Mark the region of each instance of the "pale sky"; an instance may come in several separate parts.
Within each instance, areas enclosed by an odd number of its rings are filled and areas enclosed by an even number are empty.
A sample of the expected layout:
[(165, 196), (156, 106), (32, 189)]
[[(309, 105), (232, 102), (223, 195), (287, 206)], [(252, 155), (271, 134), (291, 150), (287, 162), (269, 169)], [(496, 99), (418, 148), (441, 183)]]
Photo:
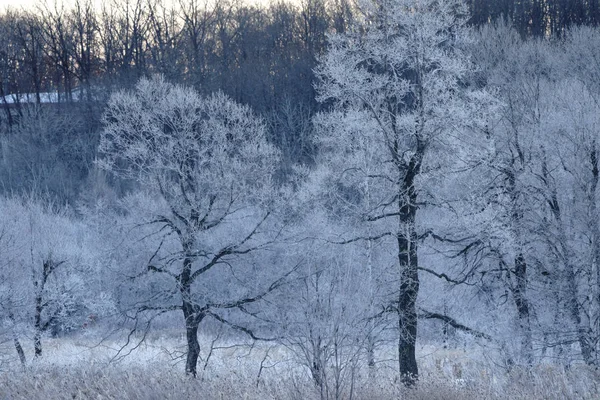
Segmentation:
[(22, 6), (28, 8), (35, 4), (35, 0), (0, 0), (0, 9), (3, 10), (7, 8), (7, 6), (10, 6), (14, 8), (18, 8)]
[[(33, 8), (35, 5), (40, 3), (40, 0), (0, 0), (0, 11), (4, 10), (8, 7), (18, 8), (22, 7), (29, 8)], [(245, 0), (246, 3), (252, 4), (269, 3), (269, 0)], [(106, 0), (93, 0), (99, 10), (102, 3), (106, 2)], [(59, 5), (61, 1), (66, 5), (74, 3), (74, 0), (59, 0)], [(52, 0), (45, 1), (50, 5), (55, 2)], [(44, 1), (42, 0), (42, 4)], [(179, 1), (175, 0), (173, 1)]]
[[(46, 3), (50, 6), (55, 3), (53, 0), (40, 2), (39, 0), (0, 0), (0, 10), (4, 10), (8, 7), (17, 8), (17, 9), (22, 7), (27, 8), (34, 8), (36, 4)], [(62, 0), (57, 3), (64, 3), (69, 9), (68, 5), (74, 3), (74, 0)], [(93, 0), (98, 5), (100, 5), (104, 2), (101, 0)]]

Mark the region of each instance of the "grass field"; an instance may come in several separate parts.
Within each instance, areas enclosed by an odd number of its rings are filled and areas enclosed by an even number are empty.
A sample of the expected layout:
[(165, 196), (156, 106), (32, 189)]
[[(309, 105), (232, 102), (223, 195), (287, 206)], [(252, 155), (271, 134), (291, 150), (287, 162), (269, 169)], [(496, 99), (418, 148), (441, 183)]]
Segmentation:
[[(306, 368), (302, 367), (286, 348), (279, 346), (256, 345), (252, 347), (220, 342), (205, 365), (211, 340), (203, 340), (203, 357), (199, 365), (199, 374), (196, 379), (183, 374), (183, 339), (172, 336), (150, 338), (126, 357), (115, 357), (119, 348), (116, 342), (99, 342), (89, 337), (80, 336), (68, 338), (44, 340), (44, 357), (30, 361), (25, 368), (21, 367), (11, 342), (2, 343), (0, 357), (0, 399), (321, 399), (321, 394), (315, 387)], [(514, 371), (509, 374), (485, 359), (479, 351), (469, 352), (440, 350), (433, 346), (424, 346), (420, 350), (421, 381), (414, 389), (404, 389), (397, 379), (393, 360), (379, 364), (373, 375), (358, 367), (351, 386), (347, 380), (339, 398), (350, 399), (501, 399), (600, 399), (600, 373), (581, 366), (575, 366), (568, 370), (549, 364), (541, 365), (528, 372)], [(31, 348), (25, 347), (26, 353), (32, 355)], [(328, 398), (336, 398), (330, 392)]]

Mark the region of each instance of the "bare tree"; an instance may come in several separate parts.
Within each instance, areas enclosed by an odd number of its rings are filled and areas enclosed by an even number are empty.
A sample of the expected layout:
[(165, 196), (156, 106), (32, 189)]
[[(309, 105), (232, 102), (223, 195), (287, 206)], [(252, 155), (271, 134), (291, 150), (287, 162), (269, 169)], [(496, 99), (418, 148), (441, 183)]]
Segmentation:
[(423, 199), (420, 194), (428, 176), (422, 169), (430, 163), (435, 167), (434, 154), (460, 154), (455, 142), (468, 132), (465, 126), (481, 124), (489, 99), (486, 94), (463, 87), (462, 82), (472, 68), (466, 55), (460, 49), (460, 42), (467, 38), (465, 5), (459, 1), (414, 2), (410, 1), (390, 2), (385, 1), (363, 6), (361, 18), (363, 22), (355, 32), (330, 36), (331, 47), (316, 70), (319, 78), (319, 99), (324, 102), (331, 101), (337, 106), (334, 112), (322, 115), (316, 120), (321, 129), (319, 143), (331, 158), (330, 163), (338, 166), (335, 171), (338, 187), (343, 189), (341, 203), (372, 229), (372, 235), (362, 236), (366, 240), (391, 238), (397, 257), (399, 284), (392, 303), (398, 317), (398, 334), (399, 370), (405, 385), (412, 385), (418, 377), (418, 368), (415, 354), (417, 334), (417, 298), (419, 291), (419, 212)]
[(65, 210), (34, 196), (20, 198), (0, 198), (0, 207), (4, 216), (0, 230), (3, 234), (0, 251), (2, 256), (0, 271), (3, 280), (1, 294), (6, 301), (3, 305), (1, 319), (10, 321), (13, 326), (11, 334), (20, 359), (24, 362), (25, 355), (18, 339), (20, 335), (31, 335), (33, 340), (34, 356), (39, 358), (43, 353), (43, 338), (45, 334), (57, 335), (63, 332), (79, 328), (94, 307), (86, 298), (98, 288), (94, 288), (94, 276), (92, 266), (88, 261), (90, 254), (82, 249), (84, 225), (70, 216)]
[[(169, 84), (161, 77), (140, 80), (134, 92), (120, 92), (112, 96), (104, 120), (106, 125), (100, 143), (100, 166), (120, 177), (134, 179), (157, 200), (158, 208), (149, 210), (144, 223), (154, 225), (167, 235), (152, 252), (144, 268), (147, 273), (161, 275), (170, 289), (153, 295), (165, 301), (144, 303), (138, 310), (164, 312), (174, 310), (182, 310), (185, 321), (187, 342), (186, 372), (195, 375), (199, 352), (198, 331), (200, 323), (208, 316), (234, 326), (219, 310), (246, 309), (283, 283), (282, 277), (269, 281), (251, 280), (258, 277), (248, 258), (269, 244), (275, 238), (265, 230), (270, 225), (271, 177), (278, 158), (277, 152), (266, 141), (264, 124), (245, 107), (238, 105), (220, 93), (204, 98), (191, 89)], [(213, 291), (215, 285), (230, 276), (229, 284), (245, 282), (237, 291)], [(249, 329), (237, 327), (252, 335)], [(169, 246), (171, 234), (175, 239)]]

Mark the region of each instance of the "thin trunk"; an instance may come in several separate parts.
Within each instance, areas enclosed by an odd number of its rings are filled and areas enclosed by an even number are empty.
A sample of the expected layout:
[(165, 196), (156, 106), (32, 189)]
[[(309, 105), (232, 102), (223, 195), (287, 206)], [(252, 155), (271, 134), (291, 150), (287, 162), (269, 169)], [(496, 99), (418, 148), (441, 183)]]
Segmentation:
[(559, 239), (561, 251), (561, 259), (564, 270), (563, 275), (560, 275), (561, 279), (564, 276), (566, 282), (565, 301), (568, 314), (571, 320), (568, 325), (577, 327), (577, 338), (581, 348), (582, 356), (587, 365), (591, 365), (592, 361), (591, 357), (592, 353), (588, 338), (588, 333), (581, 317), (582, 313), (581, 306), (578, 297), (579, 292), (576, 274), (575, 266), (572, 264), (570, 250), (567, 245), (567, 239), (563, 228), (563, 224), (560, 209), (557, 202), (554, 202), (553, 213), (559, 228)]
[[(517, 172), (513, 170), (506, 170), (505, 172), (508, 182), (508, 188), (511, 200), (511, 229), (517, 241), (516, 250), (515, 248), (516, 255), (514, 259), (514, 269), (512, 274), (507, 278), (511, 280), (513, 274), (515, 278), (515, 283), (510, 282), (510, 286), (517, 311), (518, 324), (521, 332), (521, 349), (527, 365), (531, 366), (533, 362), (533, 353), (530, 314), (530, 306), (527, 294), (528, 279), (527, 274), (527, 264), (523, 250), (523, 237), (521, 226), (524, 217), (519, 201), (520, 191), (517, 187)], [(517, 138), (515, 136), (515, 144), (519, 158), (519, 162), (523, 164), (524, 157)], [(513, 165), (517, 162), (514, 158)]]
[(0, 96), (2, 99), (2, 101), (7, 117), (9, 129), (14, 125), (13, 117), (11, 111), (10, 105), (9, 105), (5, 95), (4, 86), (2, 81), (0, 79)]
[(49, 277), (57, 267), (64, 263), (64, 261), (56, 262), (49, 258), (43, 262), (41, 279), (33, 281), (36, 292), (35, 303), (34, 326), (35, 333), (34, 334), (34, 347), (35, 357), (40, 357), (42, 354), (42, 350), (41, 337), (44, 326), (42, 323), (42, 315), (44, 307), (43, 304), (43, 297), (45, 286)]
[[(375, 341), (372, 332), (369, 332), (367, 339), (367, 365), (369, 369), (368, 372), (369, 379), (375, 379)], [(370, 322), (371, 326), (373, 324)]]
[(13, 333), (13, 340), (15, 348), (20, 360), (22, 367), (26, 367), (26, 357), (24, 351), (16, 334), (17, 333)]
[(527, 296), (527, 287), (528, 283), (527, 274), (527, 264), (522, 253), (519, 253), (515, 259), (514, 263), (515, 267), (514, 273), (516, 278), (516, 284), (513, 289), (513, 293), (518, 315), (519, 324), (522, 334), (521, 344), (527, 366), (531, 366), (533, 363), (533, 354), (532, 337), (530, 325), (530, 308)]
[[(586, 331), (582, 323), (581, 312), (581, 307), (578, 298), (578, 287), (575, 268), (571, 261), (572, 259), (571, 250), (568, 244), (566, 233), (562, 219), (561, 209), (558, 200), (557, 190), (554, 185), (550, 185), (550, 177), (547, 168), (544, 155), (542, 167), (542, 175), (544, 184), (549, 188), (549, 195), (547, 202), (558, 229), (558, 244), (557, 265), (560, 264), (557, 268), (557, 278), (553, 280), (553, 284), (557, 287), (553, 291), (556, 297), (556, 303), (555, 324), (558, 326), (564, 324), (562, 309), (565, 308), (570, 321), (567, 321), (567, 326), (575, 326), (577, 330), (577, 337), (585, 362), (588, 363), (590, 353)], [(560, 334), (556, 334), (556, 338), (559, 342), (557, 352), (558, 357), (562, 356), (564, 349), (561, 340)], [(566, 290), (563, 290), (562, 283), (566, 283)], [(562, 297), (564, 293), (565, 298)]]
[[(592, 179), (590, 187), (589, 199), (590, 209), (590, 216), (589, 220), (591, 224), (592, 238), (592, 274), (591, 278), (593, 290), (592, 299), (591, 323), (589, 328), (590, 336), (596, 339), (600, 336), (600, 231), (598, 219), (599, 218), (597, 206), (597, 195), (596, 195), (600, 174), (598, 162), (598, 153), (596, 149), (596, 141), (594, 140), (592, 144), (592, 150), (590, 154), (590, 159), (592, 170)], [(589, 365), (598, 365), (598, 348), (590, 343), (589, 350), (589, 357), (585, 362)], [(592, 342), (597, 343), (597, 339)]]
[[(20, 360), (22, 367), (25, 368), (26, 364), (26, 357), (23, 349), (13, 325), (12, 333), (13, 335), (13, 341), (15, 348)], [(12, 312), (10, 312), (9, 315), (9, 319), (12, 325), (13, 323), (14, 325), (14, 316)]]
[[(372, 316), (375, 314), (374, 308), (373, 271), (373, 249), (371, 239), (367, 243), (367, 264), (369, 275), (369, 283), (368, 281), (369, 289), (369, 317), (370, 315), (367, 337), (367, 361), (369, 382), (374, 382), (375, 376), (375, 346), (374, 329), (375, 321)], [(365, 182), (365, 190), (367, 197), (367, 204), (371, 204), (371, 192), (368, 178)], [(369, 225), (369, 236), (373, 236), (371, 230)], [(365, 165), (365, 169), (367, 169), (369, 165)]]
[(42, 303), (42, 289), (36, 294), (35, 303), (34, 326), (34, 349), (35, 357), (39, 357), (42, 355), (41, 332), (42, 334), (42, 312), (43, 308)]

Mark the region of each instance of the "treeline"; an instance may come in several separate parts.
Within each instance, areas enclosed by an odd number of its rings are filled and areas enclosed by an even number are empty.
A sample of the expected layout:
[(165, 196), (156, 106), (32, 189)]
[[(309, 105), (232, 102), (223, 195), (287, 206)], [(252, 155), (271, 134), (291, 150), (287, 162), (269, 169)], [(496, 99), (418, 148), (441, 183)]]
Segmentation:
[[(8, 9), (0, 15), (0, 120), (0, 131), (4, 133), (2, 185), (4, 192), (13, 192), (37, 186), (61, 201), (73, 201), (86, 183), (97, 143), (101, 116), (110, 93), (118, 89), (129, 88), (141, 77), (159, 73), (171, 82), (187, 84), (205, 95), (221, 90), (239, 103), (246, 104), (267, 120), (270, 140), (284, 152), (278, 177), (286, 180), (293, 165), (311, 163), (315, 153), (311, 138), (311, 119), (315, 112), (328, 105), (316, 102), (314, 70), (318, 57), (325, 52), (328, 33), (342, 33), (352, 29), (360, 9), (350, 0), (308, 0), (297, 3), (275, 2), (263, 7), (251, 6), (239, 0), (220, 0), (213, 3), (193, 0), (172, 3), (160, 0), (132, 0), (104, 4), (100, 10), (89, 0), (77, 0), (70, 9), (60, 3), (42, 2), (33, 10)], [(569, 26), (576, 24), (596, 25), (599, 19), (598, 1), (508, 1), (474, 0), (469, 2), (470, 24), (482, 25), (502, 17), (511, 20), (516, 29), (524, 35), (542, 36), (549, 35), (561, 36)], [(40, 124), (40, 110), (32, 111), (31, 104), (54, 102), (50, 110), (41, 111), (46, 119), (51, 116), (56, 122)], [(43, 160), (42, 165), (31, 165), (33, 160)], [(37, 131), (35, 138), (22, 132)], [(48, 158), (52, 159), (52, 168), (48, 169)]]
[(510, 21), (517, 30), (524, 36), (555, 36), (562, 37), (570, 27), (576, 25), (586, 25), (597, 26), (600, 22), (600, 2), (596, 0), (469, 0), (471, 15), (471, 24), (482, 25), (500, 18)]
[[(0, 16), (0, 83), (0, 130), (4, 133), (3, 191), (10, 192), (29, 190), (35, 186), (61, 201), (71, 202), (78, 196), (91, 168), (97, 142), (101, 116), (111, 92), (133, 86), (141, 77), (159, 73), (172, 82), (188, 85), (205, 94), (222, 91), (238, 102), (249, 105), (267, 120), (271, 139), (285, 153), (279, 176), (284, 179), (292, 164), (309, 162), (313, 154), (309, 139), (311, 117), (318, 108), (313, 87), (313, 71), (318, 57), (325, 49), (327, 32), (343, 32), (352, 20), (351, 5), (345, 0), (331, 2), (312, 0), (295, 5), (281, 1), (262, 8), (247, 5), (240, 1), (223, 0), (212, 3), (194, 0), (179, 2), (136, 0), (108, 3), (99, 11), (91, 1), (79, 0), (71, 8), (44, 2), (32, 11), (9, 9)], [(67, 132), (77, 131), (77, 138), (66, 138)], [(46, 103), (40, 111), (34, 104)], [(52, 168), (48, 168), (47, 158), (52, 158)], [(63, 154), (53, 157), (54, 149)], [(40, 123), (51, 118), (55, 123)], [(26, 133), (36, 131), (34, 137)]]
[(221, 90), (239, 102), (248, 104), (260, 112), (269, 112), (287, 98), (309, 107), (315, 107), (311, 73), (317, 57), (324, 50), (327, 32), (344, 30), (351, 18), (350, 4), (344, 0), (333, 2), (312, 0), (294, 5), (281, 1), (259, 9), (236, 0), (205, 2), (194, 0), (177, 3), (149, 0), (132, 0), (107, 4), (100, 10), (95, 9), (92, 1), (78, 0), (71, 9), (44, 3), (34, 11), (9, 10), (0, 17), (0, 31), (3, 39), (0, 51), (1, 71), (0, 95), (34, 93), (34, 102), (42, 102), (39, 93), (58, 90), (60, 102), (71, 102), (75, 97), (86, 100), (103, 100), (115, 88), (131, 87), (140, 77), (155, 73), (163, 74), (169, 80), (190, 85), (205, 93)]

